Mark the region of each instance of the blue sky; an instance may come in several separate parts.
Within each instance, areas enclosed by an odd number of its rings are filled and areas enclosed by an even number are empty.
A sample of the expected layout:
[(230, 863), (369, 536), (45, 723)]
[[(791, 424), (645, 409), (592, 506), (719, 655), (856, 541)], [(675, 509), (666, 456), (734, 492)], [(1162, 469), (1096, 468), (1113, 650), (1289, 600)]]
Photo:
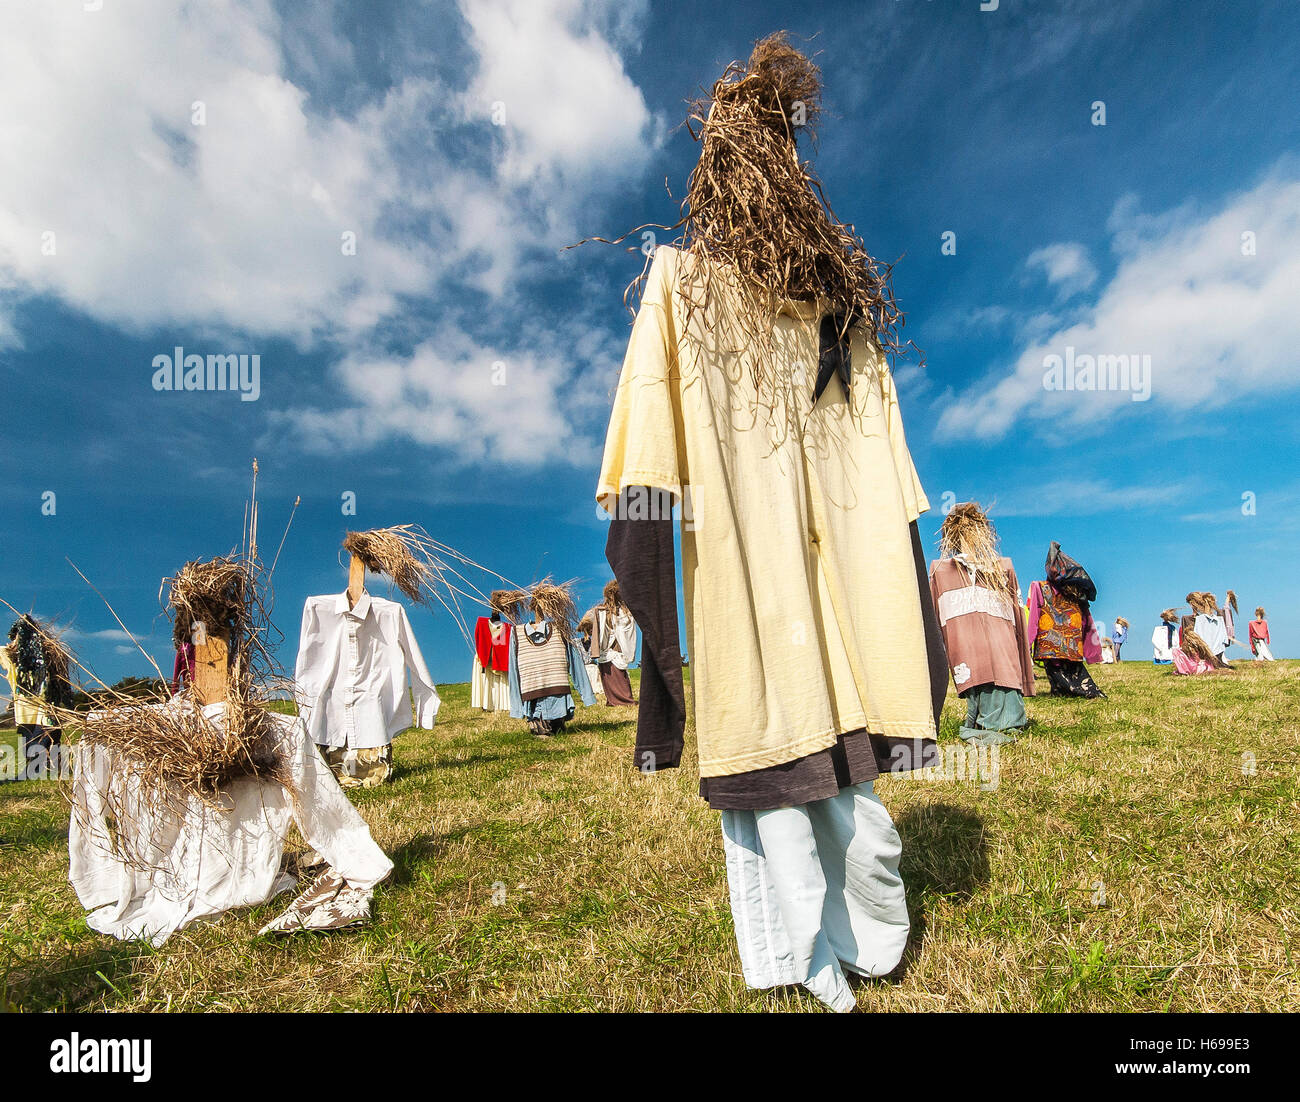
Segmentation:
[[(574, 578), (589, 603), (605, 581), (604, 528), (591, 499), (609, 405), (629, 327), (621, 296), (642, 258), (602, 244), (564, 251), (582, 237), (672, 220), (697, 148), (681, 127), (683, 105), (764, 34), (784, 27), (818, 54), (828, 108), (812, 158), (834, 207), (894, 269), (895, 289), (927, 364), (898, 372), (910, 446), (935, 510), (921, 522), (930, 551), (944, 500), (989, 501), (1024, 585), (1039, 575), (1050, 539), (1086, 565), (1099, 583), (1098, 617), (1133, 622), (1129, 657), (1144, 657), (1157, 613), (1192, 589), (1237, 590), (1244, 611), (1267, 606), (1278, 655), (1300, 655), (1294, 549), (1300, 532), (1300, 464), (1294, 414), (1300, 374), (1300, 10), (1293, 4), (1070, 3), (886, 0), (805, 6), (500, 0), (299, 5), (220, 0), (201, 5), (28, 1), (0, 13), (0, 365), (9, 440), (0, 495), (0, 597), (70, 627), (73, 644), (105, 681), (148, 668), (64, 557), (74, 560), (168, 669), (169, 634), (157, 600), (159, 581), (189, 559), (229, 552), (239, 541), (251, 457), (259, 458), (263, 548), (274, 549), (295, 496), (303, 498), (273, 581), (288, 666), (305, 597), (345, 586), (339, 544), (347, 528), (413, 523), (512, 579)], [(174, 349), (260, 356), (260, 395), (155, 391), (153, 359)], [(1045, 356), (1073, 354), (1150, 356), (1150, 394), (1045, 390)], [(413, 623), (438, 680), (465, 680), (471, 657), (444, 613), (413, 611)]]

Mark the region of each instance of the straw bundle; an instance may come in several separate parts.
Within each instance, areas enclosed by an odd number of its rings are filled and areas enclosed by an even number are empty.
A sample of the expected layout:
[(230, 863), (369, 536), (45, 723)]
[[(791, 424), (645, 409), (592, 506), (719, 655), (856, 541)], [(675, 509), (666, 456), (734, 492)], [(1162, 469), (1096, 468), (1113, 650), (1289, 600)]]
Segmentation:
[(1212, 616), (1216, 616), (1218, 612), (1218, 602), (1212, 593), (1201, 591), (1193, 591), (1186, 596), (1187, 604), (1197, 613)]
[(946, 557), (958, 558), (968, 569), (974, 571), (979, 584), (1000, 595), (1014, 600), (1010, 577), (1002, 565), (997, 533), (987, 514), (976, 501), (957, 504), (945, 518), (940, 529), (940, 553)]
[(361, 560), (368, 571), (388, 577), (412, 601), (423, 604), (428, 600), (426, 588), (433, 576), (419, 534), (412, 526), (406, 525), (360, 532), (348, 532), (343, 542), (343, 549)]
[[(182, 817), (194, 801), (220, 808), (223, 789), (240, 777), (258, 777), (279, 781), (296, 801), (296, 787), (279, 750), (279, 731), (265, 704), (278, 680), (277, 668), (266, 639), (272, 631), (261, 574), (255, 561), (232, 556), (188, 563), (163, 585), (168, 587), (168, 613), (173, 619), (173, 636), (177, 643), (194, 639), (196, 624), (203, 623), (209, 636), (227, 643), (230, 663), (224, 715), (218, 725), (204, 716), (193, 684), (170, 700), (163, 688), (144, 698), (109, 689), (97, 694), (103, 705), (82, 717), (71, 717), (81, 726), (81, 746), (88, 755), (104, 754), (111, 767), (110, 783), (100, 793), (105, 811), (115, 826), (117, 854), (128, 866), (147, 872), (161, 871), (153, 865), (153, 834), (160, 822)], [(74, 815), (89, 813), (74, 802)]]
[(576, 618), (576, 607), (570, 582), (556, 584), (548, 578), (531, 586), (528, 598), (528, 609), (536, 619), (550, 619), (567, 643), (572, 641), (574, 633), (574, 622)]
[(1179, 618), (1176, 610), (1172, 608), (1168, 608), (1161, 613), (1161, 620), (1166, 623), (1176, 623)]
[[(711, 316), (711, 307), (721, 299), (718, 278), (740, 292), (739, 314), (713, 332), (735, 327), (721, 338), (745, 351), (759, 396), (772, 396), (784, 381), (776, 376), (772, 320), (773, 305), (785, 300), (814, 301), (839, 320), (841, 340), (855, 324), (862, 323), (893, 364), (914, 347), (898, 335), (905, 321), (892, 295), (890, 267), (874, 259), (855, 230), (836, 219), (810, 166), (799, 161), (796, 137), (801, 130), (812, 136), (821, 111), (822, 77), (815, 63), (789, 43), (783, 31), (757, 41), (747, 63), (733, 62), (713, 86), (710, 96), (690, 103), (687, 127), (703, 148), (689, 180), (680, 221), (666, 230), (683, 230), (677, 244), (687, 258), (712, 263), (682, 264), (681, 289), (687, 315)], [(638, 293), (646, 271), (629, 287), (626, 299)]]
[(488, 604), (491, 609), (499, 613), (512, 623), (516, 623), (520, 616), (520, 607), (526, 605), (528, 598), (528, 593), (523, 588), (493, 590), (489, 597)]
[(1180, 645), (1182, 650), (1193, 657), (1200, 659), (1211, 664), (1215, 664), (1215, 656), (1207, 644), (1190, 625), (1182, 630), (1180, 636)]
[(617, 612), (623, 605), (619, 583), (616, 579), (611, 579), (603, 588), (603, 602), (605, 607), (612, 612)]
[(116, 826), (118, 855), (129, 865), (145, 871), (153, 868), (148, 853), (153, 824), (183, 817), (194, 799), (211, 807), (220, 807), (222, 792), (231, 782), (248, 776), (276, 780), (294, 794), (294, 784), (279, 750), (279, 733), (270, 714), (262, 706), (231, 693), (221, 725), (207, 719), (188, 692), (170, 703), (118, 700), (82, 718), (82, 752), (105, 752), (114, 780), (101, 795)]

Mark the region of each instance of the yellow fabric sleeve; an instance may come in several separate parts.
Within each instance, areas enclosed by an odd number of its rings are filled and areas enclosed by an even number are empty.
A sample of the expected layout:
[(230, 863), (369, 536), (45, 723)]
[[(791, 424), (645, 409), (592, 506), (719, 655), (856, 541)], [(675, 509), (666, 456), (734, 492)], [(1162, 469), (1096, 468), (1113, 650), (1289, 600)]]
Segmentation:
[(671, 492), (679, 502), (688, 477), (685, 467), (684, 431), (680, 403), (680, 383), (677, 358), (677, 337), (671, 308), (677, 261), (676, 250), (663, 246), (657, 250), (633, 327), (612, 409), (596, 496), (602, 507), (612, 512), (619, 494), (630, 486), (647, 486)]

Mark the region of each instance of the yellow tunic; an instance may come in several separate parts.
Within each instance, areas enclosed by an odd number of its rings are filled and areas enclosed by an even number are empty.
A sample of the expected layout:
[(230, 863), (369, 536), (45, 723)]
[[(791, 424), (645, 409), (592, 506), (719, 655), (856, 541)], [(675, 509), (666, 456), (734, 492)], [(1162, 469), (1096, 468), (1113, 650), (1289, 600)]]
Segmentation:
[(19, 691), (17, 683), (17, 669), (6, 647), (0, 645), (0, 667), (7, 677), (14, 703), (15, 722), (16, 726), (27, 725), (53, 725), (53, 721), (46, 710), (45, 703), (41, 698), (22, 695)]
[(788, 762), (833, 745), (838, 734), (858, 729), (906, 739), (935, 736), (927, 659), (909, 524), (929, 507), (908, 451), (890, 371), (877, 345), (859, 333), (852, 336), (852, 405), (835, 379), (812, 407), (821, 306), (786, 302), (771, 313), (778, 383), (761, 402), (746, 355), (732, 338), (738, 290), (717, 268), (710, 308), (689, 315), (678, 284), (682, 264), (694, 263), (676, 249), (661, 246), (656, 252), (631, 337), (612, 411), (596, 498), (609, 510), (626, 487), (648, 486), (669, 490), (682, 501), (682, 567), (701, 776), (725, 776)]

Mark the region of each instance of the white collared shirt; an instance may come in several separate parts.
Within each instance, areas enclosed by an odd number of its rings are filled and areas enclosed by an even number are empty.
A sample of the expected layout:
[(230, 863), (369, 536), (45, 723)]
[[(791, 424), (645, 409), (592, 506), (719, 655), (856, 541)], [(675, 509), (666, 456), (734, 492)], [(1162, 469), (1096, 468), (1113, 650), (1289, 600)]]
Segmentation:
[(353, 608), (348, 607), (347, 594), (309, 597), (305, 604), (295, 673), (301, 710), (310, 736), (319, 745), (331, 748), (367, 749), (388, 745), (396, 734), (411, 726), (412, 716), (407, 691), (408, 671), (415, 708), (416, 726), (432, 729), (440, 701), (402, 605), (363, 592)]
[(610, 663), (620, 669), (627, 669), (635, 655), (636, 647), (636, 623), (629, 611), (624, 608), (615, 616), (611, 617), (607, 609), (598, 606), (596, 613), (596, 624), (594, 636), (594, 647), (597, 663)]

